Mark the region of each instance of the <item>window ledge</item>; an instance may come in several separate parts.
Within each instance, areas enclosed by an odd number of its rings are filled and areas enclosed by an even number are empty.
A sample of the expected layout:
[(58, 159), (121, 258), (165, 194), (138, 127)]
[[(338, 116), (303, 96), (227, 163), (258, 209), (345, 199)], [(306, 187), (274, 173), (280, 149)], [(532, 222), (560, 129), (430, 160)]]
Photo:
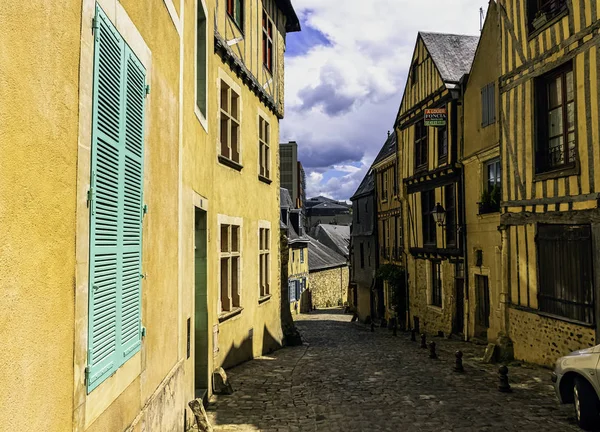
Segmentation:
[(440, 157), (438, 160), (438, 166), (444, 165), (448, 163), (448, 159), (447, 154), (446, 156)]
[(228, 158), (221, 155), (218, 155), (218, 161), (222, 164), (236, 170), (241, 172), (243, 168), (244, 167), (240, 164)]
[(549, 179), (553, 179), (575, 175), (579, 175), (580, 171), (578, 163), (571, 163), (573, 164), (566, 165), (550, 171), (539, 173), (535, 175), (533, 181), (535, 182), (540, 181), (544, 181)]
[[(555, 16), (545, 23), (541, 27), (530, 32), (528, 36), (528, 41), (530, 41), (538, 36), (543, 32), (564, 18), (564, 17), (569, 15), (569, 11), (568, 7), (563, 11)], [(531, 25), (527, 21), (527, 26)]]
[(272, 295), (270, 294), (259, 298), (258, 303), (260, 304), (258, 305), (263, 304), (267, 302), (271, 299)]
[(440, 314), (443, 312), (443, 308), (441, 306), (437, 306), (432, 304), (427, 305), (428, 309)]
[(240, 314), (243, 310), (243, 308), (239, 307), (237, 307), (230, 311), (223, 312), (219, 315), (218, 319), (219, 323), (225, 322), (226, 321)]
[(258, 178), (260, 181), (269, 185), (272, 183), (272, 180), (268, 178), (261, 175), (258, 175)]

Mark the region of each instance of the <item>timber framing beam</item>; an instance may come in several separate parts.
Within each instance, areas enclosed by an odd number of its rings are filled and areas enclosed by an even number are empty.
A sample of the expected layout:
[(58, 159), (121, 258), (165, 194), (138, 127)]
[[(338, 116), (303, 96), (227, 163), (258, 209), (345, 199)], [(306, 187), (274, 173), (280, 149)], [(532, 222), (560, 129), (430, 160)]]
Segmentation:
[(600, 209), (588, 209), (586, 210), (549, 212), (543, 213), (524, 212), (516, 213), (506, 213), (501, 215), (501, 226), (518, 226), (538, 223), (547, 224), (581, 224), (600, 223)]
[(443, 166), (434, 170), (415, 174), (414, 176), (404, 179), (404, 182), (407, 186), (407, 192), (411, 194), (447, 185), (455, 182), (459, 179), (462, 169), (462, 168), (459, 164)]
[(276, 115), (279, 119), (283, 119), (283, 112), (282, 108), (265, 90), (258, 80), (252, 73), (234, 53), (231, 48), (222, 36), (215, 30), (214, 38), (215, 40), (215, 51), (221, 58), (223, 62), (229, 65), (231, 69), (242, 81), (259, 99), (262, 103)]

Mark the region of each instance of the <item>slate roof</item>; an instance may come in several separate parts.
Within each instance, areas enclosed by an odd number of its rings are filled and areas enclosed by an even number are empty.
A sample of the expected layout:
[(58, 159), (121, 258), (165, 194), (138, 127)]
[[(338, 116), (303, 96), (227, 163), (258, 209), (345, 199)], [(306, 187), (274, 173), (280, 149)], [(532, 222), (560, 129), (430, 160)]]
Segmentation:
[(293, 202), (291, 198), (291, 196), (288, 190), (288, 189), (280, 187), (280, 208), (285, 208), (290, 209), (294, 208)]
[(326, 203), (321, 203), (311, 207), (310, 208), (311, 211), (321, 209), (331, 209), (344, 210), (348, 211), (350, 206), (337, 204), (338, 203), (324, 202)]
[(309, 272), (328, 269), (347, 265), (347, 259), (317, 240), (309, 236), (308, 251), (308, 256)]
[(446, 85), (458, 83), (464, 74), (469, 73), (479, 41), (479, 36), (473, 36), (450, 34), (423, 32), (419, 32), (421, 37), (441, 75), (442, 79)]
[(359, 196), (369, 194), (374, 191), (374, 177), (373, 170), (369, 169), (359, 186), (354, 194), (350, 199), (352, 201), (356, 200)]
[(333, 199), (322, 196), (317, 196), (319, 197), (313, 197), (306, 200), (305, 205), (308, 208), (316, 206), (325, 203), (330, 203), (342, 206), (347, 206), (345, 207), (349, 208), (349, 206), (343, 202), (337, 201)]
[(394, 154), (397, 150), (397, 143), (396, 134), (394, 130), (386, 140), (379, 153), (372, 164), (375, 165), (389, 156)]
[(349, 255), (350, 231), (350, 227), (346, 226), (326, 224), (320, 224), (315, 228), (313, 237), (323, 244), (332, 249), (337, 253), (347, 258)]
[(276, 0), (277, 5), (279, 9), (283, 11), (287, 18), (286, 23), (286, 33), (302, 31), (298, 17), (290, 0)]

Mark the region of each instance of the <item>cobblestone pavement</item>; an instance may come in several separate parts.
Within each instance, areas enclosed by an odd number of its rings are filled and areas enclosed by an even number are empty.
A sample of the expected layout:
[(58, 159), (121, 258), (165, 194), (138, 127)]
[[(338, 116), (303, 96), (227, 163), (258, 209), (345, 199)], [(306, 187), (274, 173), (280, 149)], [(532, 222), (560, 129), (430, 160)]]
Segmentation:
[[(297, 325), (306, 342), (302, 347), (287, 348), (227, 371), (235, 391), (232, 396), (215, 396), (208, 407), (208, 415), (216, 431), (487, 431), (578, 431), (570, 406), (559, 406), (549, 379), (550, 370), (528, 365), (510, 366), (510, 379), (513, 393), (497, 392), (497, 366), (480, 363), (484, 347), (442, 338), (434, 338), (438, 348), (439, 360), (428, 359), (428, 350), (420, 349), (418, 342), (411, 342), (409, 333), (400, 333), (395, 338), (389, 330), (379, 328), (373, 333), (364, 325), (350, 322), (351, 317), (338, 309), (329, 309), (298, 316)], [(453, 373), (454, 353), (458, 348), (464, 352), (465, 374)]]

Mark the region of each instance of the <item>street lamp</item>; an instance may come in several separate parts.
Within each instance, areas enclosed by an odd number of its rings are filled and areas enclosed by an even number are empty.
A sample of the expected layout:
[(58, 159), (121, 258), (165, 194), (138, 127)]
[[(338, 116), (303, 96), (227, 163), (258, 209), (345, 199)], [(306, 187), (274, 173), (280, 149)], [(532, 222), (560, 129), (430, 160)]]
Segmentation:
[(442, 227), (446, 226), (445, 225), (446, 212), (442, 205), (438, 202), (431, 213), (435, 222), (436, 222), (438, 226)]

